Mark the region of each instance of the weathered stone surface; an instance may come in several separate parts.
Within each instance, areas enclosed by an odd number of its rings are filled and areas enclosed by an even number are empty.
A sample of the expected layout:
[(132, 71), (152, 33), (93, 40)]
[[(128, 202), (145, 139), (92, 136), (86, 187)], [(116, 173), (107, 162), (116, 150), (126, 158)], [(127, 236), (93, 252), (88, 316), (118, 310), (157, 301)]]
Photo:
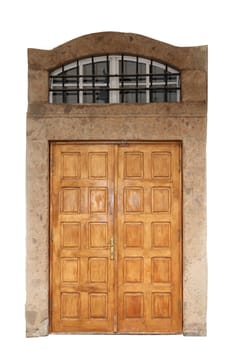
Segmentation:
[[(98, 33), (76, 39), (49, 51), (29, 49), (29, 100), (27, 124), (27, 302), (26, 306), (27, 336), (38, 336), (47, 335), (49, 331), (49, 166), (49, 141), (76, 141), (93, 140), (98, 141), (111, 140), (161, 141), (182, 140), (183, 199), (183, 335), (206, 335), (207, 276), (206, 249), (206, 127), (207, 99), (206, 95), (207, 79), (207, 48), (203, 46), (194, 48), (179, 48), (138, 35), (127, 33)], [(96, 54), (119, 52), (148, 57), (166, 62), (180, 69), (182, 77), (182, 103), (125, 104), (93, 105), (54, 105), (48, 103), (48, 70), (75, 59)]]
[(185, 102), (195, 102), (197, 101), (202, 102), (206, 102), (207, 98), (207, 81), (206, 74), (208, 74), (204, 71), (192, 70), (194, 71), (188, 70), (186, 70), (182, 72), (182, 101)]
[(190, 69), (190, 67), (197, 70), (200, 69), (207, 70), (207, 46), (191, 47), (177, 47), (140, 35), (132, 33), (103, 32), (83, 36), (68, 42), (52, 50), (47, 50), (29, 49), (28, 54), (29, 67), (32, 67), (37, 70), (44, 68), (48, 70), (75, 59), (88, 56), (99, 54), (120, 53), (132, 54), (137, 55), (139, 52), (141, 56), (150, 57), (157, 60), (166, 62), (181, 69)]
[[(113, 116), (115, 118), (122, 117), (122, 115), (137, 117), (144, 116), (154, 118), (155, 116), (162, 117), (170, 117), (179, 118), (183, 117), (188, 118), (192, 118), (196, 117), (201, 118), (206, 118), (206, 104), (202, 102), (190, 102), (186, 103), (180, 102), (182, 103), (159, 103), (137, 104), (126, 104), (114, 104), (98, 105), (94, 104), (86, 105), (59, 104), (39, 103), (28, 104), (28, 117), (38, 118), (37, 119), (46, 117), (49, 118), (66, 118), (70, 117), (75, 118), (79, 117), (83, 118), (85, 117), (93, 118)], [(32, 131), (37, 132), (37, 129)]]
[(48, 72), (44, 70), (29, 70), (29, 84), (28, 89), (29, 87), (28, 99), (29, 103), (40, 102), (40, 103), (47, 102), (48, 96)]

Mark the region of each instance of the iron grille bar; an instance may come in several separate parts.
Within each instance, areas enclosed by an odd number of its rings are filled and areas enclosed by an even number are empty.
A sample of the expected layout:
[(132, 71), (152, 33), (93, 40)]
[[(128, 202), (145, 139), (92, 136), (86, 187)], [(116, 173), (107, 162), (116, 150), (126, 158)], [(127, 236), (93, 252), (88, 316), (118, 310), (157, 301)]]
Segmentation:
[[(67, 74), (66, 65), (61, 66), (61, 71), (57, 75), (52, 72), (50, 76), (50, 85), (49, 92), (52, 97), (51, 102), (58, 103), (85, 103), (84, 98), (85, 91), (89, 96), (88, 100), (92, 103), (107, 103), (111, 102), (110, 97), (110, 92), (114, 91), (118, 94), (120, 103), (134, 100), (136, 103), (157, 102), (170, 102), (174, 101), (179, 102), (181, 94), (180, 77), (180, 73), (173, 70), (166, 64), (163, 65), (164, 68), (160, 68), (159, 73), (153, 70), (153, 67), (156, 67), (156, 62), (151, 59), (145, 63), (139, 60), (139, 56), (135, 56), (131, 62), (134, 62), (133, 73), (126, 73), (125, 60), (129, 61), (123, 53), (116, 62), (120, 65), (116, 72), (120, 74), (109, 74), (113, 72), (110, 68), (111, 62), (107, 54), (102, 61), (98, 61), (92, 56), (87, 64), (91, 64), (91, 68), (88, 75), (80, 72), (80, 60), (76, 61), (75, 70), (72, 70), (77, 74)], [(105, 67), (102, 74), (96, 74), (96, 62), (105, 62)], [(140, 63), (149, 65), (145, 73), (140, 73)], [(113, 87), (112, 78), (119, 78), (119, 83), (118, 87)], [(145, 94), (147, 90), (149, 93)], [(128, 95), (133, 94), (133, 96)]]
[(78, 91), (77, 96), (77, 103), (79, 103), (79, 62), (77, 59), (77, 68), (76, 66), (77, 72), (77, 87)]
[(124, 85), (124, 79), (123, 81), (124, 73), (124, 55), (121, 55), (121, 69), (120, 78), (122, 78), (121, 81), (121, 87), (122, 89), (120, 91), (120, 98), (122, 103), (124, 103), (124, 94), (122, 93)]
[(66, 102), (65, 97), (65, 88), (64, 90), (65, 86), (65, 85), (64, 81), (65, 79), (64, 72), (64, 66), (62, 66), (62, 74), (63, 72), (62, 77), (62, 88), (63, 86), (62, 95), (62, 102), (65, 103)]
[(166, 102), (168, 101), (167, 86), (167, 81), (168, 83), (167, 76), (167, 65), (166, 63), (165, 70), (165, 86), (166, 88), (164, 92), (165, 96), (164, 95), (165, 99), (165, 103)]
[(92, 55), (92, 85), (93, 89), (92, 92), (93, 90), (92, 95), (92, 101), (93, 103), (97, 102), (95, 100), (95, 89), (94, 91), (95, 85), (95, 69), (94, 58)]
[(113, 88), (102, 86), (96, 86), (94, 87), (78, 88), (66, 89), (68, 88), (64, 89), (60, 88), (61, 89), (49, 89), (50, 92), (65, 92), (86, 91), (100, 90), (101, 91), (105, 90), (114, 91), (123, 91), (134, 90), (132, 91), (141, 90), (151, 90), (152, 92), (159, 91), (180, 91), (181, 89), (182, 88), (170, 87), (152, 87), (152, 88), (144, 86), (134, 87), (129, 86), (125, 86), (122, 88)]
[[(135, 74), (122, 74), (118, 73), (120, 74), (94, 74), (96, 75), (90, 74), (78, 74), (78, 78), (84, 78), (103, 77), (134, 77), (137, 75)], [(144, 73), (138, 73), (138, 77), (145, 77), (149, 76), (156, 77), (163, 77), (167, 75), (168, 76), (180, 76), (180, 74), (178, 73), (172, 73), (168, 72), (163, 74), (161, 73), (148, 73), (142, 74)], [(56, 79), (67, 77), (66, 73), (65, 75), (61, 74), (57, 76), (51, 76), (51, 78)], [(69, 75), (69, 78), (77, 78), (77, 75)]]
[[(106, 76), (107, 80), (107, 88), (109, 92), (110, 90), (110, 76), (109, 78), (110, 72), (109, 59), (109, 55), (107, 55), (107, 72)], [(109, 104), (109, 95), (108, 93), (107, 101)]]

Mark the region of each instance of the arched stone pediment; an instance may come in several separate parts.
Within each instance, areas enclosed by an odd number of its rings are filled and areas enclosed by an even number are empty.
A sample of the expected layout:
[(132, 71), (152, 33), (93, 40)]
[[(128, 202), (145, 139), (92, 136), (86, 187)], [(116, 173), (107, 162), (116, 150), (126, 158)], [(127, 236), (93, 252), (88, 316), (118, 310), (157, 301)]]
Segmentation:
[[(79, 333), (78, 322), (88, 324), (88, 318), (108, 326), (110, 317), (117, 330), (117, 319), (125, 320), (135, 326), (140, 321), (141, 327), (134, 332), (171, 333), (182, 333), (186, 335), (206, 335), (207, 265), (206, 260), (206, 159), (207, 103), (207, 46), (187, 47), (178, 47), (137, 34), (116, 32), (103, 32), (81, 36), (50, 50), (28, 49), (27, 168), (27, 291), (26, 314), (27, 336), (42, 336), (54, 331), (70, 331), (70, 323), (76, 322), (74, 330)], [(120, 315), (116, 316), (116, 306), (108, 319), (106, 308), (108, 297), (105, 287), (118, 268), (109, 261), (113, 247), (110, 230), (116, 238), (116, 251), (124, 248), (127, 253), (125, 261), (119, 268), (120, 274), (117, 280), (118, 286), (132, 284), (122, 298)], [(163, 84), (166, 95), (176, 74), (178, 78), (179, 99), (163, 99), (151, 98), (156, 85)], [(97, 89), (119, 93), (99, 102), (95, 96)], [(121, 98), (126, 90), (137, 91), (135, 100)], [(68, 93), (76, 91), (76, 101), (67, 99)], [(55, 327), (55, 320), (64, 321), (64, 329)], [(92, 91), (93, 100), (85, 100), (86, 91)], [(52, 99), (58, 91), (63, 99)], [(110, 274), (106, 272), (111, 263), (114, 268)], [(152, 324), (158, 328), (141, 328)], [(88, 328), (88, 332), (94, 332), (97, 328)], [(175, 318), (179, 327), (173, 328)], [(146, 100), (140, 97), (146, 91)], [(62, 251), (60, 262), (56, 259)], [(85, 255), (90, 247), (90, 256)], [(179, 278), (173, 277), (176, 270)]]
[(178, 47), (148, 37), (133, 33), (111, 32), (100, 32), (79, 37), (65, 43), (51, 50), (45, 50), (29, 49), (29, 66), (33, 66), (34, 68), (51, 70), (61, 65), (66, 64), (76, 59), (84, 58), (88, 56), (110, 54), (126, 54), (144, 56), (148, 58), (164, 62), (169, 65), (174, 66), (179, 70), (190, 69), (206, 70), (206, 64), (207, 46), (190, 47)]

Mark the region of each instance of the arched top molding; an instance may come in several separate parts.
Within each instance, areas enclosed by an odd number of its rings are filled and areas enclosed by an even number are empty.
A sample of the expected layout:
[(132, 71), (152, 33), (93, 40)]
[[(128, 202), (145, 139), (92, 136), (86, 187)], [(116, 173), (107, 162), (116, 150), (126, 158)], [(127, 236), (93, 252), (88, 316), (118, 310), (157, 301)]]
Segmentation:
[(51, 50), (29, 49), (28, 52), (28, 56), (29, 68), (36, 70), (50, 70), (78, 59), (84, 58), (90, 56), (94, 56), (108, 54), (128, 54), (137, 56), (141, 56), (165, 63), (174, 67), (181, 71), (184, 70), (196, 70), (207, 71), (207, 46), (185, 47), (178, 47), (144, 36), (132, 33), (112, 32), (101, 32), (82, 36), (67, 42)]

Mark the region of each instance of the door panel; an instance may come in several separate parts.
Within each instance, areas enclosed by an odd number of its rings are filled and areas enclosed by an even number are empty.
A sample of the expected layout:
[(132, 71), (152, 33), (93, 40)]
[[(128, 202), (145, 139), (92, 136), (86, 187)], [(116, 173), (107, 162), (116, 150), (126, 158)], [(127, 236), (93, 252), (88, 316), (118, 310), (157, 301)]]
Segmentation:
[(182, 331), (181, 233), (181, 194), (180, 143), (163, 143), (130, 143), (126, 145), (70, 143), (52, 143), (51, 148), (51, 206), (51, 254), (51, 332), (144, 333), (178, 333)]
[(52, 303), (51, 307), (52, 313), (52, 332), (113, 332), (114, 295), (113, 260), (110, 260), (109, 243), (113, 234), (113, 182), (114, 178), (113, 157), (113, 145), (99, 145), (94, 147), (89, 145), (72, 145), (52, 144), (51, 207), (51, 227), (53, 242), (51, 261), (52, 265)]
[(164, 143), (162, 144), (131, 144), (119, 147), (118, 198), (118, 331), (125, 333), (144, 333), (163, 332), (172, 333), (181, 332), (182, 328), (181, 295), (181, 245), (180, 241), (181, 219), (181, 185), (179, 167), (179, 144), (173, 143)]

